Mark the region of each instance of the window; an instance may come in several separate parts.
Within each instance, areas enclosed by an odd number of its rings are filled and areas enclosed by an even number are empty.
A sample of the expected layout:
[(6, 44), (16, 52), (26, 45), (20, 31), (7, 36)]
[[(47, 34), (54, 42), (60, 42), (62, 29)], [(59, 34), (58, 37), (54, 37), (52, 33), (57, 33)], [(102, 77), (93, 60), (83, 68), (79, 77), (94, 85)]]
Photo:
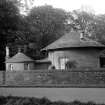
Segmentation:
[(24, 65), (24, 70), (29, 70), (29, 65), (30, 64), (26, 63)]
[(13, 64), (10, 64), (9, 66), (9, 70), (13, 71)]
[(60, 58), (60, 69), (66, 69), (66, 62), (70, 60), (66, 57), (62, 58)]

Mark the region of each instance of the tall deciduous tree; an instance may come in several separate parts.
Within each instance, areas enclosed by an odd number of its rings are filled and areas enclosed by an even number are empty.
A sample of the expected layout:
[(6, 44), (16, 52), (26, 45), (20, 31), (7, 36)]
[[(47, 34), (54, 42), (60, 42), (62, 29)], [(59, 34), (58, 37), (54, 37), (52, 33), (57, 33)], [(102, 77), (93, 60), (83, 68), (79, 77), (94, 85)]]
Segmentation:
[(65, 31), (65, 24), (67, 16), (65, 11), (61, 9), (54, 8), (51, 6), (45, 5), (47, 6), (42, 6), (33, 8), (29, 14), (27, 18), (28, 24), (29, 22), (30, 30), (32, 36), (30, 36), (30, 40), (37, 41), (38, 44), (40, 48), (44, 47), (53, 41), (57, 38), (63, 34), (61, 33)]
[(96, 15), (95, 18), (94, 22), (95, 20), (95, 24), (92, 26), (94, 26), (93, 29), (94, 27), (93, 31), (93, 35), (96, 39), (104, 44), (105, 44), (105, 15)]
[(88, 12), (82, 11), (75, 11), (77, 10), (73, 11), (71, 14), (70, 12), (68, 16), (70, 23), (69, 25), (73, 28), (77, 30), (79, 30), (83, 32), (84, 32), (85, 36), (86, 34), (88, 38), (89, 37), (95, 40), (100, 41), (100, 42), (105, 44), (105, 15), (96, 15)]
[(71, 24), (72, 28), (82, 31), (86, 34), (90, 34), (93, 29), (93, 27), (91, 26), (94, 22), (94, 17), (95, 15), (94, 14), (83, 11), (78, 10), (74, 10), (73, 12), (69, 14), (70, 22), (71, 20), (70, 26)]

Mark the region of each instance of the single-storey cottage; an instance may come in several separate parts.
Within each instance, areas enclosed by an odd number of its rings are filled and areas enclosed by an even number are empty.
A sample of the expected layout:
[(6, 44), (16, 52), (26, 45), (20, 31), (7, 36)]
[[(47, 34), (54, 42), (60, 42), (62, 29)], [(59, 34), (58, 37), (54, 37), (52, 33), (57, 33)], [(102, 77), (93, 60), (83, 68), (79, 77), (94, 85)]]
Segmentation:
[(74, 68), (89, 67), (93, 67), (97, 68), (101, 67), (105, 67), (105, 58), (104, 53), (105, 45), (102, 44), (96, 41), (90, 39), (84, 36), (83, 33), (81, 33), (77, 31), (72, 31), (64, 35), (59, 39), (52, 43), (46, 47), (41, 50), (49, 52), (48, 53), (48, 58), (51, 62), (54, 67), (55, 65), (55, 69), (59, 69)]
[[(35, 61), (29, 57), (27, 56), (23, 53), (19, 51), (17, 54), (10, 58), (7, 58), (5, 62), (6, 66), (6, 71), (13, 71), (16, 70), (14, 71), (28, 70), (33, 70), (35, 65), (34, 64)], [(7, 54), (8, 56), (8, 53)]]

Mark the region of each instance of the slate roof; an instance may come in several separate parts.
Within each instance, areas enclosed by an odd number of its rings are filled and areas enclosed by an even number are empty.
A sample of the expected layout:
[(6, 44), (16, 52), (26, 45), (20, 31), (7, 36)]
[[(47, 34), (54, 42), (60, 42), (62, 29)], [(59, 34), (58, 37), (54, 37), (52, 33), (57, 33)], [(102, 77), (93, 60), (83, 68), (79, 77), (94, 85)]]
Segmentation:
[(102, 44), (96, 41), (88, 39), (89, 38), (80, 39), (80, 33), (75, 31), (71, 31), (73, 32), (70, 32), (66, 34), (59, 39), (52, 43), (46, 47), (41, 50), (52, 50), (65, 48), (69, 48), (84, 47), (105, 47), (105, 45)]
[(33, 62), (34, 60), (24, 54), (20, 52), (19, 52), (11, 58), (7, 59), (6, 62), (7, 63), (16, 63), (29, 62)]

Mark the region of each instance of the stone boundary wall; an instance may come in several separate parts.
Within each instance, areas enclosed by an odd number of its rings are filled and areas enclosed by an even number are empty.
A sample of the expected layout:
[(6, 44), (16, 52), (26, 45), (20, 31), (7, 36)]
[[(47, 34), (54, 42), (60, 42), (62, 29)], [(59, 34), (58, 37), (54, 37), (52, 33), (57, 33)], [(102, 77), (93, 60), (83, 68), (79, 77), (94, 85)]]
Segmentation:
[(105, 87), (105, 69), (84, 69), (86, 70), (80, 69), (76, 69), (78, 70), (41, 70), (19, 71), (10, 71), (4, 72), (6, 71), (0, 71), (0, 86), (11, 87), (26, 87), (24, 86), (29, 87)]
[(3, 85), (5, 81), (4, 80), (5, 76), (4, 78), (5, 75), (5, 72), (4, 71), (0, 71), (0, 85)]

